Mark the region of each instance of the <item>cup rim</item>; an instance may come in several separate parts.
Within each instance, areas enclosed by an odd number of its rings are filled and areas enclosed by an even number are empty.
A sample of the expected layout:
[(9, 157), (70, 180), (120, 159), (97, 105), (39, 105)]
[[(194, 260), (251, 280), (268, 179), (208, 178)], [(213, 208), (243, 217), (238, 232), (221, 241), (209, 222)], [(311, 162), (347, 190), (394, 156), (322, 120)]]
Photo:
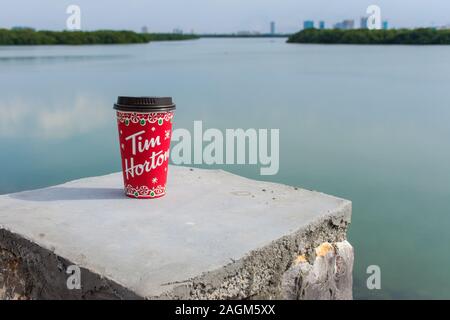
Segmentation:
[(119, 96), (113, 108), (117, 110), (123, 111), (140, 112), (149, 112), (166, 111), (170, 111), (176, 109), (176, 106), (171, 97), (145, 96)]
[(176, 105), (175, 104), (163, 106), (133, 106), (118, 104), (114, 104), (113, 110), (114, 109), (119, 111), (134, 112), (145, 112), (143, 113), (150, 112), (165, 112), (172, 111), (176, 109)]

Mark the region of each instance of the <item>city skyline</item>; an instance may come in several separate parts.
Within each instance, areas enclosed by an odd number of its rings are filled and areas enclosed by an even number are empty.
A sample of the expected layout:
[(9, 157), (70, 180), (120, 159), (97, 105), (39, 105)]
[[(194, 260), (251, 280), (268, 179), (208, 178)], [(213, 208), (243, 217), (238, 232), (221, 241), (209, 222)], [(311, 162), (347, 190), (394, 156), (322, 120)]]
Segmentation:
[[(90, 2), (86, 0), (56, 2), (49, 0), (42, 0), (38, 3), (28, 0), (3, 0), (0, 12), (0, 28), (11, 28), (15, 26), (28, 26), (37, 29), (60, 30), (65, 29), (66, 9), (69, 4), (78, 4), (82, 11), (82, 30), (111, 29), (125, 29), (141, 31), (143, 26), (147, 27), (148, 32), (171, 32), (175, 30), (194, 30), (198, 33), (234, 33), (243, 30), (256, 31), (262, 33), (271, 33), (271, 22), (276, 24), (276, 33), (292, 33), (302, 29), (304, 20), (314, 20), (317, 28), (321, 20), (328, 29), (340, 21), (352, 19), (356, 21), (355, 26), (359, 26), (359, 19), (365, 15), (365, 9), (374, 1), (356, 0), (342, 0), (338, 4), (329, 0), (304, 1), (284, 0), (275, 6), (271, 0), (250, 0), (245, 3), (236, 0), (209, 2), (202, 0), (192, 0), (188, 7), (180, 0), (163, 1), (159, 0), (148, 1), (138, 0), (129, 3), (115, 0)], [(382, 8), (382, 20), (389, 20), (389, 28), (436, 27), (449, 25), (450, 21), (446, 12), (450, 12), (450, 3), (443, 0), (429, 0), (426, 5), (421, 1), (398, 0), (395, 4), (387, 0), (375, 1)]]

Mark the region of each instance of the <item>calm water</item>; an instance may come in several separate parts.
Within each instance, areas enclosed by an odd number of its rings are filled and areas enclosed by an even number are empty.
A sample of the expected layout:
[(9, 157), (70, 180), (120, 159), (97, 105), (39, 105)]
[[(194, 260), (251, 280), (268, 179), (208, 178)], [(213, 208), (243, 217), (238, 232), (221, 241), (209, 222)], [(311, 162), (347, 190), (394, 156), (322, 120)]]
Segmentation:
[[(204, 127), (231, 128), (280, 128), (280, 172), (264, 179), (318, 190), (353, 200), (353, 220), (349, 237), (356, 250), (355, 293), (356, 298), (450, 298), (450, 139), (450, 47), (413, 47), (289, 45), (282, 39), (203, 39), (195, 41), (133, 45), (77, 47), (0, 47), (0, 163), (1, 167), (0, 194), (47, 186), (77, 178), (108, 173), (120, 170), (116, 129), (112, 105), (117, 95), (171, 95), (177, 101), (176, 127), (192, 129), (194, 120), (203, 120)], [(382, 290), (365, 290), (366, 267), (373, 264), (381, 266)], [(260, 180), (258, 166), (227, 166), (227, 170)]]

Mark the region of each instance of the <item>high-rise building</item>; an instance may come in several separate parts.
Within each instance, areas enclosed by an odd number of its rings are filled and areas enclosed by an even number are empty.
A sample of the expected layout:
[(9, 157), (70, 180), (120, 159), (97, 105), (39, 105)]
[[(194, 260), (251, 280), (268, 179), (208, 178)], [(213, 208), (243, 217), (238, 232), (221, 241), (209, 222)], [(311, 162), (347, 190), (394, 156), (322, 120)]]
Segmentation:
[(325, 22), (323, 21), (319, 21), (319, 29), (325, 29)]
[(147, 26), (143, 26), (141, 30), (141, 32), (145, 34), (148, 33), (148, 27)]
[(173, 34), (183, 34), (183, 30), (179, 28), (175, 28), (174, 30), (173, 28)]
[(310, 20), (307, 20), (303, 22), (303, 29), (313, 29), (314, 27), (314, 21)]
[(368, 18), (366, 17), (361, 17), (360, 22), (360, 28), (363, 29), (368, 29)]
[(270, 34), (273, 35), (276, 33), (276, 26), (274, 21), (273, 21), (271, 22), (270, 23)]
[(344, 29), (353, 29), (354, 27), (354, 20), (350, 19), (346, 20), (345, 21), (344, 19), (343, 24)]
[(388, 21), (386, 20), (382, 22), (382, 28), (383, 30), (387, 30), (389, 28)]
[(334, 28), (337, 29), (341, 29), (346, 30), (353, 29), (354, 27), (354, 20), (350, 19), (346, 19), (348, 20), (344, 20), (341, 22), (337, 22), (339, 23), (334, 24)]

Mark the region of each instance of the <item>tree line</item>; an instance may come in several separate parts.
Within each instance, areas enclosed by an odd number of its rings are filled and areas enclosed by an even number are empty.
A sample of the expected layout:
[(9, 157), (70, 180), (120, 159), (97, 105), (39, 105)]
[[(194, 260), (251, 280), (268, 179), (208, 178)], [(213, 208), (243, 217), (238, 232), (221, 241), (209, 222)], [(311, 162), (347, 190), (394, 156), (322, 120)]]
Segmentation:
[(287, 41), (289, 43), (305, 43), (328, 44), (388, 44), (411, 45), (446, 45), (450, 44), (450, 29), (419, 28), (420, 29), (400, 29), (380, 30), (358, 29), (345, 30), (337, 29), (309, 29), (303, 30), (290, 36)]
[(78, 45), (101, 44), (118, 44), (141, 43), (147, 43), (153, 41), (161, 41), (182, 40), (197, 39), (198, 37), (194, 35), (163, 33), (138, 33), (131, 31), (114, 31), (110, 30), (88, 31), (36, 31), (32, 29), (20, 29), (16, 30), (4, 29), (0, 29), (0, 45)]

